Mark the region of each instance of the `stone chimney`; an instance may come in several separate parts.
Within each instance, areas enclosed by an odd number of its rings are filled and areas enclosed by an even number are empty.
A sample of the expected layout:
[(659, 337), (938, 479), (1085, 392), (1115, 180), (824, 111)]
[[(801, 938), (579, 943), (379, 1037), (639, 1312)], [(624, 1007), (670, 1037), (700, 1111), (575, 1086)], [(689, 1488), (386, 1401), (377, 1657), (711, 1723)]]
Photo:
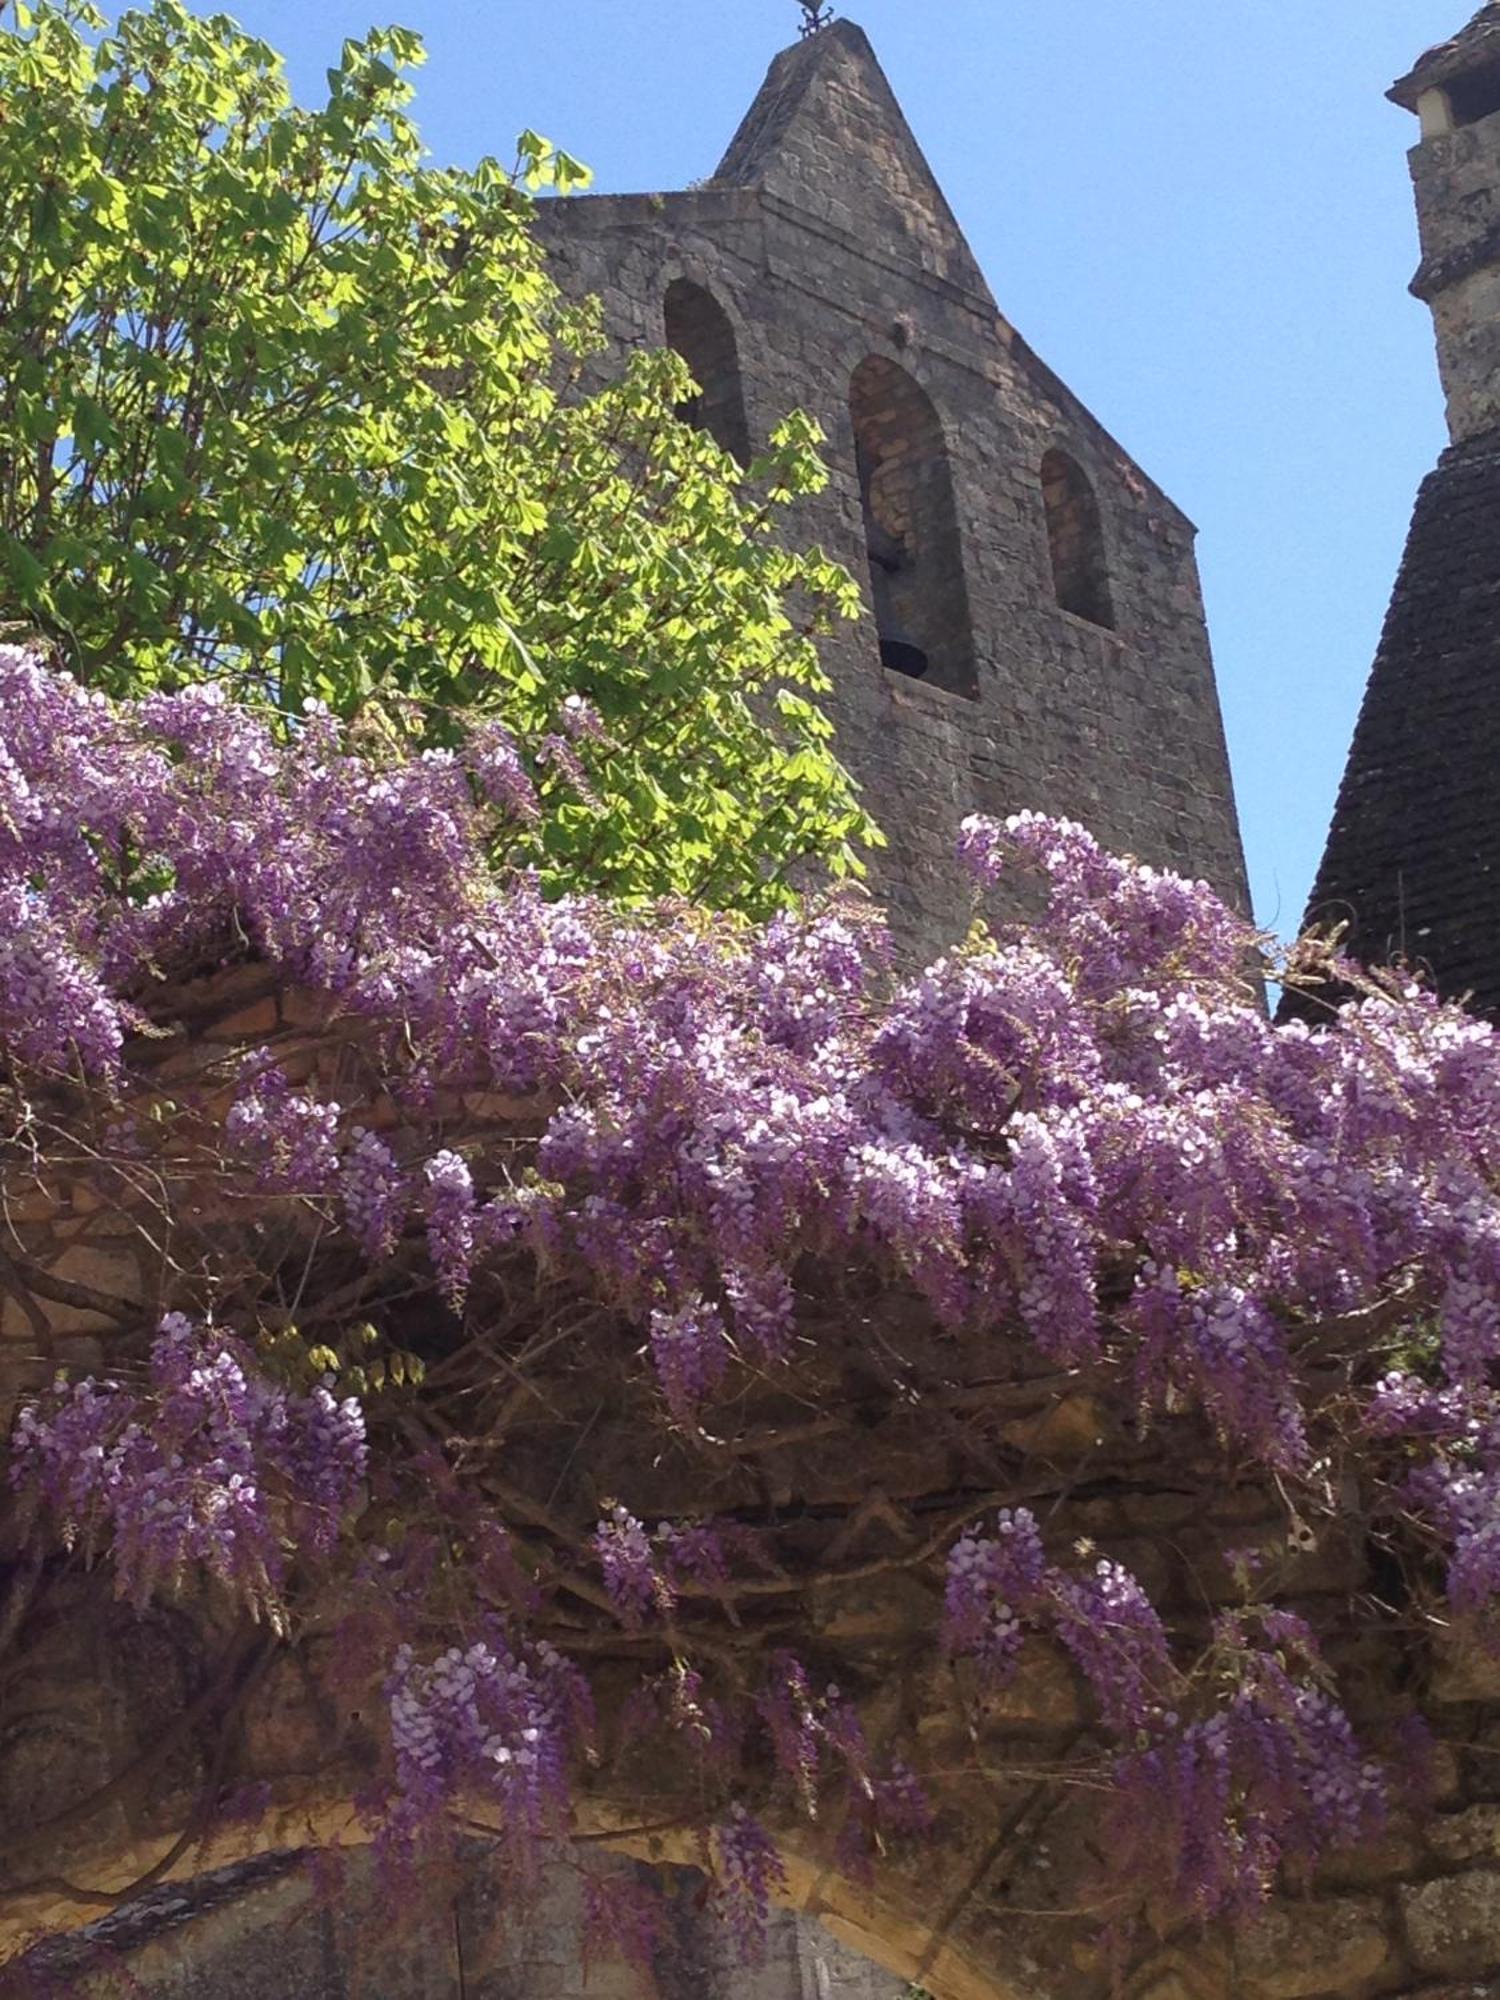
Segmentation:
[(1391, 88), (1390, 98), (1421, 118), (1421, 139), (1410, 154), (1421, 232), (1422, 261), (1411, 290), (1432, 309), (1452, 440), (1458, 444), (1500, 425), (1500, 0), (1489, 0), (1460, 34), (1424, 55), (1411, 73)]

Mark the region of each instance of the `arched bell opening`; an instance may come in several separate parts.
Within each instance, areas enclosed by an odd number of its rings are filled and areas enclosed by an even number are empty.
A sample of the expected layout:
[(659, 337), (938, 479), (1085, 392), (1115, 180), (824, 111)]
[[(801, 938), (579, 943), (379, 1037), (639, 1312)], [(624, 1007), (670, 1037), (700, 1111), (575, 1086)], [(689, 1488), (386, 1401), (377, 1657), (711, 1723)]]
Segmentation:
[(884, 357), (869, 357), (853, 372), (849, 396), (873, 610), (882, 662), (890, 670), (974, 698), (978, 692), (978, 678), (954, 488), (941, 423), (929, 396), (907, 371)]
[(685, 360), (698, 386), (697, 393), (678, 408), (679, 417), (710, 434), (726, 453), (747, 466), (752, 455), (736, 335), (726, 311), (707, 289), (688, 280), (679, 278), (668, 287), (663, 304), (667, 344)]
[(1081, 466), (1066, 452), (1053, 448), (1042, 460), (1041, 483), (1056, 600), (1061, 608), (1100, 627), (1114, 630), (1116, 622), (1112, 601), (1100, 510), (1094, 490)]

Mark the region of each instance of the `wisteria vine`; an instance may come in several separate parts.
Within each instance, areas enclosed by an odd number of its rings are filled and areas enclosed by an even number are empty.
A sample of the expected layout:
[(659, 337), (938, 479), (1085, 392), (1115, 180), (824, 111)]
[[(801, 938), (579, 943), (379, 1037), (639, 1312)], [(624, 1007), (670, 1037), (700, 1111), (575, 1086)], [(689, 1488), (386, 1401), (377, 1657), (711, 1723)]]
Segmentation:
[[(752, 1928), (779, 1881), (775, 1826), (821, 1816), (849, 1870), (931, 1823), (943, 1804), (899, 1730), (873, 1743), (854, 1692), (754, 1619), (805, 1590), (795, 1529), (748, 1504), (744, 1412), (832, 1422), (867, 1374), (936, 1451), (983, 1358), (1092, 1397), (1133, 1449), (1230, 1470), (1312, 1514), (1357, 1482), (1365, 1531), (1405, 1563), (1413, 1615), (1490, 1625), (1500, 1596), (1500, 1198), (1500, 1058), (1492, 1028), (1401, 980), (1340, 970), (1357, 997), (1315, 1025), (1266, 1018), (1261, 941), (1205, 887), (1106, 853), (1077, 825), (1027, 814), (962, 829), (978, 898), (1015, 872), (1041, 878), (1046, 908), (1025, 927), (992, 919), (925, 971), (896, 968), (878, 915), (847, 895), (757, 928), (701, 911), (548, 901), (495, 859), (536, 804), (504, 732), (484, 724), (452, 753), (355, 747), (321, 714), (283, 735), (206, 689), (116, 704), (16, 649), (0, 653), (0, 1041), (11, 1189), (82, 1171), (126, 1209), (151, 1187), (212, 1183), (229, 1250), (192, 1214), (196, 1258), (168, 1261), (104, 1371), (23, 1389), (8, 1460), (14, 1502), (55, 1536), (107, 1559), (125, 1598), (219, 1589), (288, 1633), (331, 1610), (372, 1643), (389, 1729), (366, 1809), (391, 1855), (412, 1857), (475, 1803), (516, 1865), (567, 1835), (579, 1777), (603, 1757), (591, 1662), (633, 1675), (627, 1732), (675, 1747), (733, 1921)], [(930, 1637), (961, 1702), (1009, 1681), (1029, 1647), (1057, 1648), (1091, 1694), (1090, 1754), (1113, 1771), (1114, 1903), (1134, 1874), (1197, 1916), (1248, 1909), (1279, 1877), (1379, 1828), (1392, 1784), (1352, 1724), (1309, 1618), (1247, 1590), (1202, 1627), (1027, 1502), (1023, 1454), (1001, 1495), (972, 1480), (929, 1546), (909, 1512), (901, 1567), (939, 1570)], [(174, 1072), (183, 990), (251, 964), (319, 1024), (299, 1037), (253, 1032)], [(556, 1455), (529, 1398), (546, 1355), (566, 1386)], [(619, 1423), (576, 1417), (597, 1377)], [(696, 1464), (720, 1511), (679, 1506)]]

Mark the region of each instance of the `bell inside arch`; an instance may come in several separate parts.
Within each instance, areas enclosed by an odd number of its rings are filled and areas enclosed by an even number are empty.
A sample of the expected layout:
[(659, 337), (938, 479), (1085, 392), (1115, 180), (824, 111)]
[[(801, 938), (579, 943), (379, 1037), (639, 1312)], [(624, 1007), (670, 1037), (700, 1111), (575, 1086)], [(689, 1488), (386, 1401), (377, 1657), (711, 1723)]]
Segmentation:
[(879, 650), (882, 663), (885, 667), (914, 679), (924, 678), (928, 672), (930, 663), (928, 654), (905, 634), (895, 631), (883, 632), (879, 636)]
[(897, 540), (879, 528), (867, 514), (867, 538), (872, 590), (872, 603), (881, 660), (884, 666), (912, 678), (924, 678), (930, 666), (928, 653), (903, 626), (896, 610), (894, 580), (905, 566), (905, 549)]
[(903, 627), (895, 607), (896, 580), (910, 565), (910, 552), (905, 535), (892, 530), (879, 518), (874, 493), (875, 465), (871, 455), (857, 439), (856, 452), (862, 514), (870, 572), (872, 603), (881, 661), (885, 667), (914, 679), (924, 678), (929, 668), (929, 655)]

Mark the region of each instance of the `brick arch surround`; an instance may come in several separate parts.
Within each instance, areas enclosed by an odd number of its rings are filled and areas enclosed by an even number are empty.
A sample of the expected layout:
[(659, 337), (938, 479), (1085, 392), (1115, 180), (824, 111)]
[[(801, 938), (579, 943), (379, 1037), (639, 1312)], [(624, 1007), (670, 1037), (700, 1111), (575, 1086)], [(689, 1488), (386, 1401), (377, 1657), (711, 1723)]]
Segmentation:
[[(149, 1892), (127, 1909), (33, 1955), (31, 1970), (70, 1987), (77, 2000), (118, 1993), (123, 1978), (154, 2000), (575, 2000), (907, 2000), (912, 1984), (871, 1963), (814, 1920), (782, 1910), (774, 1914), (759, 1957), (746, 1962), (706, 1904), (704, 1879), (696, 1870), (661, 1868), (596, 1851), (578, 1868), (559, 1865), (544, 1871), (519, 1910), (506, 1907), (478, 1855), (428, 1913), (392, 1927), (390, 1894), (366, 1853), (355, 1852), (331, 1879), (303, 1854), (266, 1855)], [(630, 1897), (649, 1894), (658, 1919), (647, 1957), (628, 1960), (601, 1951), (589, 1928), (589, 1905), (615, 1892)]]
[[(417, 1926), (393, 1936), (381, 1926), (385, 1898), (356, 1847), (332, 1896), (315, 1899), (304, 1863), (309, 1844), (359, 1842), (350, 1772), (341, 1786), (329, 1755), (358, 1738), (359, 1727), (304, 1660), (282, 1660), (256, 1691), (241, 1728), (255, 1740), (278, 1801), (259, 1826), (193, 1839), (192, 1797), (212, 1754), (213, 1730), (188, 1731), (167, 1763), (179, 1786), (142, 1801), (123, 1791), (104, 1815), (66, 1823), (69, 1797), (107, 1782), (150, 1737), (172, 1730), (208, 1677), (205, 1637), (178, 1616), (82, 1649), (61, 1623), (36, 1657), (8, 1675), (0, 1757), (5, 1835), (15, 1832), (17, 1804), (64, 1815), (64, 1829), (25, 1883), (0, 1875), (0, 1960), (39, 1931), (53, 1940), (26, 1971), (0, 1961), (0, 2000), (112, 2000), (121, 1993), (176, 2000), (911, 2000), (914, 1988), (938, 2000), (1114, 2000), (1109, 1963), (1096, 1926), (1076, 1921), (1088, 1893), (1095, 1796), (1046, 1803), (1023, 1771), (1077, 1735), (1081, 1719), (1066, 1670), (1032, 1659), (994, 1721), (993, 1775), (950, 1797), (933, 1839), (862, 1885), (838, 1877), (819, 1848), (788, 1839), (789, 1905), (773, 1921), (764, 1965), (742, 1967), (708, 1917), (689, 1839), (675, 1844), (630, 1832), (624, 1801), (596, 1794), (583, 1817), (596, 1835), (620, 1834), (588, 1850), (587, 1873), (644, 1879), (663, 1895), (671, 1919), (648, 1972), (601, 1963), (588, 1952), (577, 1871), (554, 1869), (508, 1923), (478, 1859)], [(1419, 1829), (1396, 1824), (1383, 1844), (1331, 1866), (1318, 1881), (1236, 1934), (1188, 1926), (1173, 1939), (1140, 1938), (1128, 1957), (1125, 2000), (1491, 2000), (1500, 1990), (1500, 1682), (1494, 1662), (1455, 1658), (1444, 1664), (1436, 1690), (1438, 1813)], [(148, 1874), (151, 1885), (106, 1918), (107, 1893)], [(835, 1615), (869, 1625), (878, 1607), (849, 1601)]]

